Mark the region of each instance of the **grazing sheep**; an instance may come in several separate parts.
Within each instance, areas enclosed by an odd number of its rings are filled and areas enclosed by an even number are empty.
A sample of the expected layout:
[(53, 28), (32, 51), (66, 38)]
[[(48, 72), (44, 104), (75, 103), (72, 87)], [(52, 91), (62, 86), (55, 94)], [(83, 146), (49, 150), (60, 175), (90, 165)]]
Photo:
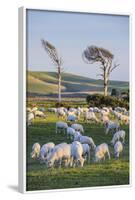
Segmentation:
[(45, 114), (41, 111), (37, 110), (34, 112), (36, 118), (37, 117), (46, 118)]
[(114, 146), (114, 154), (116, 158), (119, 158), (120, 153), (123, 151), (123, 144), (119, 141), (117, 141)]
[(34, 143), (32, 147), (31, 158), (35, 159), (38, 158), (39, 158), (40, 150), (41, 147), (39, 143)]
[(84, 130), (82, 125), (80, 124), (73, 124), (70, 126), (74, 129), (76, 130), (74, 131), (80, 131), (78, 132), (84, 133)]
[(80, 140), (80, 136), (82, 136), (80, 132), (79, 131), (75, 131), (74, 137), (74, 141), (79, 141)]
[(111, 143), (113, 146), (116, 142), (121, 140), (124, 144), (125, 142), (125, 136), (126, 134), (124, 130), (121, 130), (117, 132), (113, 135), (112, 141), (111, 139)]
[(84, 115), (84, 121), (88, 122), (89, 120), (97, 122), (99, 122), (99, 121), (96, 116), (94, 112), (92, 111), (88, 111), (90, 112), (85, 112)]
[(59, 121), (60, 122), (56, 122), (56, 133), (57, 133), (61, 132), (62, 129), (65, 135), (65, 132), (68, 127), (67, 123)]
[(83, 150), (83, 156), (85, 159), (86, 161), (86, 158), (89, 164), (90, 161), (90, 146), (87, 144), (82, 144)]
[(77, 141), (74, 141), (71, 145), (71, 161), (70, 166), (74, 166), (73, 167), (81, 165), (79, 166), (83, 167), (85, 159), (82, 157), (83, 153), (83, 148), (81, 143)]
[(61, 117), (64, 119), (66, 118), (66, 112), (65, 112), (63, 107), (57, 109), (57, 114), (58, 118)]
[(48, 168), (52, 167), (57, 163), (59, 166), (60, 168), (61, 166), (63, 158), (65, 160), (66, 160), (65, 166), (67, 167), (70, 163), (71, 155), (71, 145), (69, 144), (65, 144), (61, 145), (58, 145), (56, 149), (55, 147), (53, 151), (47, 159), (47, 166)]
[(121, 114), (120, 114), (118, 118), (118, 119), (126, 124), (129, 124), (129, 116)]
[(101, 162), (99, 161), (104, 160), (105, 162), (105, 155), (107, 154), (110, 161), (110, 154), (108, 146), (106, 143), (104, 143), (99, 145), (98, 145), (95, 150), (95, 160), (93, 161), (97, 162)]
[(58, 112), (57, 111), (57, 108), (48, 108), (48, 111), (54, 113)]
[(83, 144), (88, 144), (93, 150), (97, 147), (96, 146), (92, 138), (87, 136), (80, 136), (78, 141)]
[(55, 145), (54, 143), (50, 142), (45, 144), (41, 147), (41, 148), (40, 152), (39, 157), (41, 161), (44, 161), (47, 156), (53, 149)]
[(67, 138), (73, 139), (75, 134), (75, 130), (73, 128), (69, 127), (67, 129)]
[(74, 120), (74, 123), (77, 119), (78, 118), (74, 115), (68, 115), (67, 120), (68, 121), (72, 121), (73, 122)]
[(105, 130), (106, 128), (105, 132), (107, 135), (109, 131), (114, 131), (115, 132), (119, 130), (120, 128), (120, 127), (119, 123), (111, 121), (107, 121), (106, 123), (105, 121)]

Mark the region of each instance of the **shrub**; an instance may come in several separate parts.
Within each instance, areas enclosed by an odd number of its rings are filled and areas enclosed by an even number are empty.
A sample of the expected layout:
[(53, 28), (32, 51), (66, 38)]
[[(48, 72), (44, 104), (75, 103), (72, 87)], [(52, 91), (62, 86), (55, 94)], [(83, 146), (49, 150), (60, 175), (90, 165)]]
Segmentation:
[(101, 108), (104, 106), (108, 106), (106, 107), (111, 106), (113, 108), (118, 107), (116, 106), (124, 107), (128, 109), (129, 109), (129, 102), (121, 98), (110, 96), (106, 96), (99, 94), (95, 94), (93, 95), (88, 95), (86, 98), (86, 100), (89, 106), (91, 107), (95, 106)]

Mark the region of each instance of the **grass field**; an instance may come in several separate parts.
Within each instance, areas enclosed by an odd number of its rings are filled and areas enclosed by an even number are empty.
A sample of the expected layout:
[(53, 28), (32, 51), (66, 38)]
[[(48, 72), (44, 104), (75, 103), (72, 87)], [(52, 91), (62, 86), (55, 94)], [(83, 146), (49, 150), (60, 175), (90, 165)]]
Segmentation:
[[(126, 143), (124, 147), (123, 154), (121, 155), (119, 160), (114, 160), (113, 149), (109, 144), (109, 146), (111, 154), (111, 159), (109, 162), (106, 158), (105, 162), (94, 164), (92, 160), (93, 158), (93, 153), (91, 153), (91, 160), (90, 164), (85, 163), (83, 168), (78, 167), (76, 168), (66, 168), (62, 167), (61, 169), (56, 168), (54, 169), (46, 169), (45, 165), (41, 164), (37, 161), (30, 158), (30, 154), (33, 143), (38, 142), (42, 145), (50, 141), (56, 144), (63, 142), (72, 143), (69, 139), (67, 141), (66, 135), (62, 134), (55, 135), (55, 122), (58, 121), (57, 117), (53, 114), (47, 113), (47, 120), (39, 119), (35, 119), (34, 123), (28, 128), (27, 133), (27, 191), (40, 190), (71, 188), (84, 187), (100, 186), (121, 185), (125, 185), (129, 184), (129, 128), (126, 124), (121, 127), (126, 131)], [(85, 123), (82, 121), (77, 122), (83, 124), (85, 132), (85, 135), (91, 136), (94, 140), (96, 145), (103, 143), (103, 142), (110, 143), (112, 136), (111, 134), (105, 135), (103, 125), (99, 124), (89, 123)]]

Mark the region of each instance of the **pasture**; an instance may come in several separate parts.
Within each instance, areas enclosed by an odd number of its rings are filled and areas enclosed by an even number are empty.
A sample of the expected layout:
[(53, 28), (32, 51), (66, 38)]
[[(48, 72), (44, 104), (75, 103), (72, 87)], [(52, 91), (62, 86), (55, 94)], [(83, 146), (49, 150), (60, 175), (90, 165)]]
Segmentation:
[[(57, 168), (51, 169), (47, 169), (44, 164), (40, 164), (38, 160), (33, 160), (30, 158), (30, 154), (32, 146), (35, 142), (39, 142), (42, 145), (48, 142), (53, 142), (56, 144), (63, 142), (71, 143), (70, 139), (66, 139), (68, 138), (63, 133), (59, 134), (55, 134), (55, 123), (59, 120), (56, 115), (52, 113), (46, 112), (47, 119), (42, 119), (38, 118), (33, 121), (32, 125), (27, 128), (27, 187), (27, 191), (42, 190), (56, 189), (75, 188), (83, 187), (102, 186), (121, 185), (125, 185), (129, 184), (129, 129), (128, 125), (123, 125), (120, 127), (126, 131), (126, 141), (122, 155), (120, 155), (120, 160), (115, 160), (113, 152), (113, 146), (109, 145), (109, 149), (111, 153), (111, 160), (106, 159), (106, 162), (97, 163), (93, 163), (93, 151), (91, 154), (91, 159), (90, 164), (85, 163), (83, 168), (78, 167), (74, 168), (68, 168), (62, 167), (61, 169)], [(105, 135), (104, 128), (102, 124), (98, 123), (99, 124), (93, 123), (84, 123), (82, 118), (77, 122), (84, 126), (85, 135), (92, 137), (96, 145), (100, 144), (105, 142), (109, 144), (113, 136), (111, 134)]]

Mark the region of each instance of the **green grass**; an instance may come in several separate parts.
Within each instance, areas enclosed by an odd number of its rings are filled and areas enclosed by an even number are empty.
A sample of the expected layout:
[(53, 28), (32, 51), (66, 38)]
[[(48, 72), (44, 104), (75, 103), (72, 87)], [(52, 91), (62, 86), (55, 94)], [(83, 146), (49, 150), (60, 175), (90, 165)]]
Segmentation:
[[(93, 158), (93, 153), (91, 153), (91, 160), (90, 164), (85, 163), (83, 168), (66, 168), (62, 167), (61, 169), (56, 168), (54, 169), (46, 169), (45, 165), (41, 164), (37, 161), (30, 158), (31, 148), (34, 142), (39, 142), (41, 145), (51, 141), (57, 144), (65, 141), (69, 143), (72, 142), (68, 139), (67, 141), (66, 135), (62, 134), (55, 135), (55, 125), (56, 121), (58, 121), (57, 117), (53, 114), (47, 113), (48, 116), (46, 120), (39, 119), (35, 119), (31, 127), (28, 128), (27, 133), (27, 191), (37, 190), (56, 189), (68, 188), (87, 187), (98, 186), (121, 185), (129, 184), (129, 128), (126, 124), (121, 127), (126, 131), (126, 145), (125, 143), (123, 154), (121, 155), (119, 160), (114, 160), (113, 149), (110, 145), (109, 146), (111, 154), (111, 159), (109, 162), (106, 158), (106, 161), (98, 164), (94, 164), (92, 160)], [(85, 135), (91, 136), (94, 140), (97, 145), (105, 142), (109, 144), (111, 140), (112, 136), (111, 134), (105, 135), (103, 126), (100, 124), (88, 123), (90, 124), (84, 123), (81, 119), (78, 123), (83, 124), (85, 131)]]

